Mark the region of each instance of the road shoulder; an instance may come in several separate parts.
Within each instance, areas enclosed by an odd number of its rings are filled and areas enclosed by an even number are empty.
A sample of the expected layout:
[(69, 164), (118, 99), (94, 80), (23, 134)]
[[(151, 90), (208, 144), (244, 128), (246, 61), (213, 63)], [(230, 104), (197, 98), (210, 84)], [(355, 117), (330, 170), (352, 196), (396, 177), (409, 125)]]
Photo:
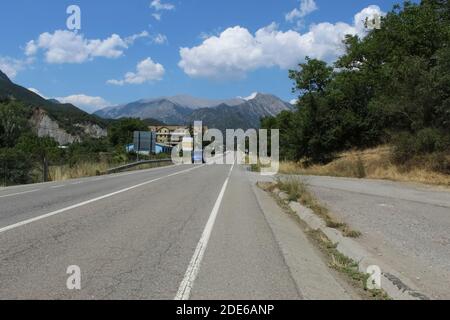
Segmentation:
[(284, 257), (286, 263), (296, 284), (304, 299), (309, 300), (340, 300), (361, 299), (356, 291), (327, 266), (320, 253), (309, 241), (301, 226), (295, 219), (284, 212), (270, 196), (254, 184), (252, 184), (252, 188), (255, 194), (261, 209), (265, 216), (267, 222), (272, 230), (273, 234)]

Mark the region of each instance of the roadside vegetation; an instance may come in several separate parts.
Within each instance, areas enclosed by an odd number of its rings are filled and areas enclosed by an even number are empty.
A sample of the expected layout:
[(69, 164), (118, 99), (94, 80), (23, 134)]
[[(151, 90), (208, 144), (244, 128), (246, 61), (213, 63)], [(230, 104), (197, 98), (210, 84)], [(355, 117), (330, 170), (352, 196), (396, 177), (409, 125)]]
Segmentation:
[[(47, 181), (54, 181), (102, 174), (109, 168), (128, 163), (136, 160), (136, 154), (130, 154), (125, 151), (125, 145), (132, 142), (134, 130), (148, 130), (148, 123), (137, 119), (123, 119), (110, 122), (108, 128), (108, 137), (100, 139), (86, 139), (82, 142), (75, 143), (64, 148), (60, 147), (51, 137), (38, 137), (34, 131), (28, 120), (31, 115), (32, 109), (28, 108), (18, 101), (2, 100), (0, 104), (0, 186), (4, 186)], [(167, 157), (167, 155), (160, 155), (157, 157)], [(144, 160), (149, 157), (140, 156)]]
[(310, 209), (317, 215), (325, 221), (327, 227), (340, 230), (345, 237), (356, 238), (361, 236), (361, 233), (352, 229), (345, 223), (336, 219), (326, 206), (322, 205), (308, 189), (304, 182), (299, 179), (301, 178), (292, 177), (278, 178), (274, 186), (274, 188), (278, 189), (287, 194), (287, 201), (298, 202)]
[(364, 150), (355, 150), (343, 152), (337, 155), (334, 160), (326, 164), (310, 164), (302, 162), (287, 161), (280, 163), (280, 173), (292, 175), (310, 175), (361, 178), (390, 180), (394, 181), (423, 183), (450, 187), (450, 175), (442, 173), (435, 169), (434, 164), (443, 162), (434, 158), (437, 155), (425, 155), (416, 159), (415, 164), (396, 164), (394, 159), (392, 159), (392, 148), (388, 146), (382, 146)]
[[(306, 62), (299, 65), (299, 70), (290, 70), (290, 77), (294, 82), (294, 91), (300, 95), (295, 111), (284, 111), (276, 117), (262, 119), (262, 127), (268, 129), (280, 129), (281, 159), (296, 165), (284, 164), (284, 172), (287, 166), (295, 167), (291, 171), (318, 172), (341, 176), (372, 177), (448, 184), (450, 169), (450, 11), (448, 1), (424, 0), (419, 4), (407, 1), (402, 5), (398, 5), (382, 19), (381, 29), (371, 30), (363, 40), (357, 36), (347, 36), (345, 43), (345, 52), (332, 66), (321, 60), (306, 58)], [(374, 149), (381, 146), (388, 146), (382, 160), (366, 161), (364, 151), (358, 159), (359, 151)]]
[[(322, 253), (329, 267), (344, 276), (347, 281), (360, 293), (363, 298), (377, 300), (390, 300), (390, 298), (384, 290), (372, 290), (367, 287), (369, 275), (360, 271), (358, 263), (340, 252), (336, 243), (334, 243), (320, 230), (313, 230), (307, 227), (304, 222), (297, 216), (287, 203), (289, 201), (299, 201), (305, 206), (311, 209), (325, 221), (328, 227), (339, 229), (344, 236), (356, 238), (362, 235), (360, 232), (350, 230), (345, 224), (337, 222), (329, 216), (329, 211), (318, 202), (311, 194), (303, 183), (297, 179), (291, 178), (283, 182), (279, 180), (275, 183), (259, 182), (258, 186), (265, 191), (270, 193), (285, 212), (290, 215), (304, 227), (309, 238), (319, 249)], [(288, 194), (287, 201), (282, 199), (276, 191), (280, 190)]]
[(308, 233), (309, 236), (324, 254), (330, 268), (331, 268), (346, 276), (352, 285), (356, 288), (362, 289), (362, 291), (367, 298), (377, 300), (390, 300), (389, 295), (384, 290), (368, 289), (367, 285), (370, 275), (359, 271), (359, 266), (357, 262), (338, 251), (337, 244), (332, 243), (325, 234), (319, 230), (309, 230)]

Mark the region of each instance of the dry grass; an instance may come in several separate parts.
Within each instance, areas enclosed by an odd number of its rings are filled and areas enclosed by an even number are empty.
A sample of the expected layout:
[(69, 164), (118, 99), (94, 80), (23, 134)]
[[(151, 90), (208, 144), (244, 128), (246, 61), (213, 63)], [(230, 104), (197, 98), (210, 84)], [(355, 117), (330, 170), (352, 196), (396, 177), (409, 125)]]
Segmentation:
[(299, 178), (289, 177), (291, 178), (279, 179), (275, 185), (279, 189), (287, 193), (289, 201), (297, 201), (311, 210), (325, 221), (327, 227), (340, 230), (345, 237), (357, 238), (361, 236), (361, 232), (352, 229), (345, 223), (339, 221), (334, 217), (332, 215), (327, 207), (323, 206), (307, 188), (303, 182)]
[(300, 174), (329, 176), (378, 179), (382, 179), (406, 182), (414, 182), (445, 186), (450, 186), (450, 176), (442, 173), (435, 172), (424, 167), (406, 168), (402, 168), (391, 162), (391, 151), (390, 147), (385, 146), (363, 151), (353, 151), (342, 153), (337, 159), (326, 165), (318, 165), (306, 166), (301, 163), (287, 162), (280, 163), (280, 173), (287, 174)]
[(67, 165), (63, 166), (53, 166), (49, 168), (50, 181), (62, 181), (79, 178), (92, 176), (101, 175), (101, 173), (106, 171), (109, 167), (108, 163), (104, 162), (100, 162), (98, 163), (82, 163), (75, 166), (71, 167)]
[(331, 242), (324, 233), (319, 230), (315, 231), (309, 229), (308, 233), (309, 237), (316, 243), (324, 254), (330, 268), (331, 268), (345, 275), (354, 287), (362, 289), (361, 293), (366, 299), (383, 300), (391, 300), (384, 290), (370, 290), (367, 286), (369, 275), (360, 271), (359, 270), (359, 264), (343, 254), (337, 249), (337, 245)]
[[(317, 245), (324, 255), (329, 267), (346, 276), (351, 285), (355, 287), (365, 299), (386, 300), (390, 299), (388, 295), (382, 290), (369, 290), (367, 287), (367, 282), (369, 275), (359, 271), (359, 267), (358, 263), (343, 254), (337, 250), (337, 244), (332, 243), (326, 235), (320, 230), (312, 230), (305, 226), (306, 235)], [(281, 191), (279, 183), (265, 182), (258, 182), (257, 185), (263, 190), (272, 194), (273, 197), (284, 211), (288, 214), (293, 215), (303, 227), (304, 223), (293, 211), (278, 195), (273, 192), (277, 189)], [(292, 186), (296, 183), (291, 181), (286, 188), (287, 189), (294, 190), (294, 192), (299, 189), (306, 190), (304, 186), (298, 187)], [(358, 231), (353, 231), (355, 237), (359, 237), (361, 235)], [(315, 201), (313, 202), (317, 205), (319, 204)], [(320, 210), (327, 210), (323, 208)]]
[[(67, 165), (61, 166), (51, 166), (49, 169), (50, 181), (62, 181), (79, 178), (86, 177), (96, 176), (104, 174), (107, 170), (111, 168), (110, 164), (106, 162), (101, 162), (89, 163), (81, 163), (71, 167), (72, 166)], [(170, 163), (151, 163), (147, 164), (143, 164), (129, 169), (124, 171), (130, 171), (143, 170), (167, 165)]]

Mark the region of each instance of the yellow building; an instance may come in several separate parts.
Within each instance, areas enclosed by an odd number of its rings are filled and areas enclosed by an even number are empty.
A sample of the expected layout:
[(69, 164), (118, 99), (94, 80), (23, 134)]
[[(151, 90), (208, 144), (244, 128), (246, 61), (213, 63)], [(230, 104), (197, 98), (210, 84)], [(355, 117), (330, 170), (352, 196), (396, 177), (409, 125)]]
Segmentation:
[[(150, 126), (149, 129), (152, 132), (156, 132), (157, 136), (156, 140), (158, 144), (162, 144), (168, 146), (173, 146), (177, 145), (182, 141), (184, 136), (190, 136), (190, 126), (175, 126), (167, 125), (165, 126)], [(203, 132), (206, 132), (208, 129), (205, 125), (203, 128)]]
[(152, 132), (157, 132), (157, 137), (156, 139), (157, 143), (169, 146), (173, 146), (176, 145), (182, 141), (182, 137), (189, 134), (189, 127), (185, 126), (150, 126), (149, 129)]

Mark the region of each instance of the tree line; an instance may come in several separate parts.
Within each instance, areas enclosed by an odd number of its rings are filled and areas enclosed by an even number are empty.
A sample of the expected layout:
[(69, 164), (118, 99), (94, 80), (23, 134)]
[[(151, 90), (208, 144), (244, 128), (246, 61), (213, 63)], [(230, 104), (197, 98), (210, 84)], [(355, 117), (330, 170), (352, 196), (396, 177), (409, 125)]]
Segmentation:
[(110, 121), (108, 125), (108, 137), (96, 139), (86, 137), (83, 141), (74, 143), (64, 148), (60, 147), (58, 143), (51, 137), (38, 137), (29, 121), (33, 111), (30, 107), (17, 100), (3, 99), (0, 103), (0, 185), (22, 184), (46, 181), (50, 179), (48, 170), (50, 166), (74, 166), (82, 164), (104, 161), (112, 165), (131, 161), (135, 155), (126, 153), (124, 146), (133, 141), (133, 132), (139, 130), (148, 130), (147, 122), (136, 119), (123, 119)]
[(288, 75), (294, 82), (293, 92), (300, 94), (294, 111), (283, 112), (276, 117), (262, 118), (262, 128), (280, 128), (281, 155), (284, 160), (303, 160), (307, 163), (328, 163), (340, 152), (350, 149), (362, 149), (384, 144), (392, 144), (392, 160), (405, 166), (424, 157), (432, 160), (433, 169), (450, 174), (450, 162), (448, 158), (450, 146), (450, 4), (448, 0), (424, 0), (419, 4), (406, 1), (401, 5), (396, 5), (382, 20), (381, 28), (369, 31), (366, 37), (348, 36), (344, 39), (345, 53), (333, 64), (307, 57), (297, 70), (291, 70)]

